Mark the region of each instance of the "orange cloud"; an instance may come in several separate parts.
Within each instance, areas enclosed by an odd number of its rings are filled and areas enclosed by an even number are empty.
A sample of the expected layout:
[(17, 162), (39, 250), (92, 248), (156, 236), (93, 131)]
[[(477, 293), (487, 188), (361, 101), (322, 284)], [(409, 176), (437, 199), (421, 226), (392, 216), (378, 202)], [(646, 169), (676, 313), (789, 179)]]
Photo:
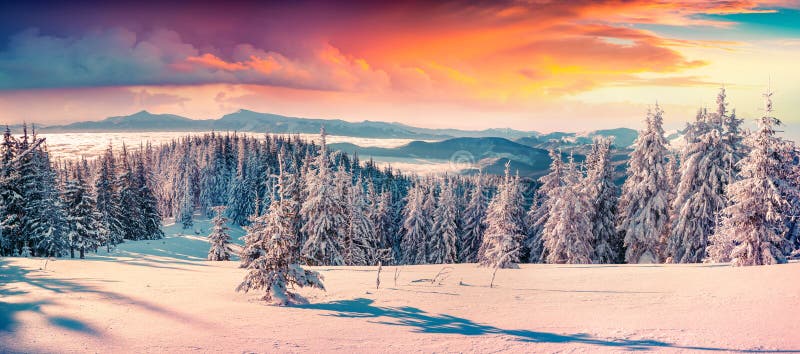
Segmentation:
[(259, 84), (318, 90), (340, 90), (344, 91), (381, 90), (389, 87), (389, 79), (386, 73), (375, 69), (365, 60), (344, 55), (340, 50), (330, 45), (325, 45), (317, 49), (312, 56), (303, 60), (289, 58), (279, 53), (262, 51), (249, 45), (241, 45), (236, 48), (237, 56), (247, 58), (239, 61), (227, 61), (209, 53), (190, 57), (172, 66), (178, 70), (191, 70), (189, 66), (198, 71), (214, 70), (211, 74), (220, 82)]
[(236, 63), (227, 62), (223, 60), (212, 54), (206, 53), (199, 56), (191, 56), (185, 59), (187, 63), (198, 64), (210, 68), (229, 71), (235, 71), (246, 70), (247, 66), (241, 63), (235, 62)]

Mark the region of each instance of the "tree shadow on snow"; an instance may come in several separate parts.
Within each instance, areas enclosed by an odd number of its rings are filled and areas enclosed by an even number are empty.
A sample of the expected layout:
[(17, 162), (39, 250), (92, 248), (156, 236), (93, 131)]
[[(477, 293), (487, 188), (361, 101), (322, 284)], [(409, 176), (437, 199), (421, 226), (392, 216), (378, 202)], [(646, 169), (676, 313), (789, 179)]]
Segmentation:
[(202, 267), (207, 265), (200, 263), (192, 263), (181, 261), (157, 259), (146, 255), (128, 252), (112, 256), (97, 255), (86, 259), (88, 260), (93, 261), (103, 261), (126, 264), (134, 266), (147, 267), (161, 269), (180, 270), (182, 271), (195, 272), (196, 270), (185, 268), (180, 266), (198, 266)]
[[(103, 336), (101, 332), (79, 319), (48, 314), (45, 308), (60, 306), (58, 300), (60, 295), (83, 294), (94, 294), (103, 299), (109, 299), (119, 304), (126, 305), (132, 305), (139, 309), (152, 312), (173, 320), (185, 323), (192, 323), (207, 327), (212, 326), (190, 316), (144, 301), (113, 292), (99, 289), (93, 285), (80, 284), (77, 280), (84, 281), (115, 282), (106, 280), (58, 278), (54, 277), (50, 271), (34, 270), (9, 264), (8, 259), (0, 258), (0, 348), (11, 349), (15, 341), (13, 336), (21, 324), (19, 315), (26, 312), (35, 313), (45, 318), (52, 326), (63, 329), (92, 336)], [(43, 291), (42, 295), (53, 299), (26, 301), (27, 296), (33, 293), (26, 287), (34, 287)], [(92, 298), (85, 301), (97, 301)]]
[(29, 293), (14, 284), (24, 283), (38, 288), (57, 293), (77, 291), (85, 291), (84, 287), (64, 280), (50, 279), (44, 281), (40, 278), (33, 278), (28, 275), (31, 271), (18, 267), (9, 265), (7, 260), (0, 258), (0, 333), (5, 332), (13, 333), (19, 325), (17, 315), (24, 312), (32, 312), (46, 317), (50, 323), (63, 328), (96, 336), (96, 331), (88, 325), (76, 319), (53, 316), (49, 316), (42, 310), (42, 306), (54, 305), (53, 301), (43, 300), (36, 301), (6, 302), (12, 297), (23, 296)]
[[(397, 307), (382, 307), (373, 305), (374, 300), (363, 298), (359, 298), (351, 300), (342, 300), (325, 303), (300, 305), (294, 306), (298, 308), (320, 310), (333, 312), (330, 316), (352, 318), (384, 318), (388, 320), (377, 320), (372, 322), (387, 325), (412, 327), (418, 333), (455, 334), (470, 336), (491, 335), (504, 335), (513, 337), (522, 342), (539, 343), (570, 343), (583, 344), (637, 351), (667, 348), (701, 351), (717, 351), (754, 352), (750, 350), (740, 350), (725, 348), (690, 346), (681, 346), (661, 341), (646, 339), (641, 340), (627, 339), (604, 339), (581, 333), (575, 334), (560, 334), (527, 330), (509, 330), (474, 322), (468, 319), (444, 314), (430, 314), (417, 308), (407, 306)], [(788, 349), (784, 352), (794, 352)]]

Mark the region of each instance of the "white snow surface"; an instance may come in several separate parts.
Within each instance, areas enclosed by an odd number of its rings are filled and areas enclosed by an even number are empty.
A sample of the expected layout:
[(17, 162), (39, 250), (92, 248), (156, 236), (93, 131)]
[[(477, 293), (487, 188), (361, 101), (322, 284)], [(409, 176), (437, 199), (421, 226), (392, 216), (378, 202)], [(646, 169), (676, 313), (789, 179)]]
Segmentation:
[[(377, 267), (312, 267), (324, 276), (327, 290), (297, 289), (311, 304), (285, 307), (269, 306), (259, 300), (263, 293), (242, 294), (234, 291), (246, 272), (235, 262), (206, 262), (208, 221), (195, 223), (199, 234), (182, 235), (179, 226), (166, 226), (167, 239), (124, 243), (109, 255), (102, 251), (83, 260), (60, 259), (47, 261), (37, 258), (0, 258), (0, 352), (341, 352), (370, 353), (393, 352), (616, 352), (642, 350), (658, 352), (767, 351), (800, 351), (800, 263), (751, 267), (732, 267), (724, 264), (652, 265), (523, 265), (518, 269), (498, 269), (493, 288), (489, 288), (492, 270), (471, 264), (454, 265), (445, 279), (431, 283), (443, 265), (383, 266), (380, 289), (375, 289)], [(242, 230), (234, 227), (232, 236), (237, 243)]]

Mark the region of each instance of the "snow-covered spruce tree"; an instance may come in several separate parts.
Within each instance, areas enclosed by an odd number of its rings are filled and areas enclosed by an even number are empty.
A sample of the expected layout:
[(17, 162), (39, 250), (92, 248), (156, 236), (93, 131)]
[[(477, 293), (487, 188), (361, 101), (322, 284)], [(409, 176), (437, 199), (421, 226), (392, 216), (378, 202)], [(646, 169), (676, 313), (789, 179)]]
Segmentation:
[[(251, 225), (261, 225), (257, 227), (248, 229), (243, 254), (253, 254), (257, 256), (246, 264), (248, 271), (243, 281), (235, 290), (240, 291), (245, 291), (264, 289), (266, 293), (263, 299), (274, 304), (281, 305), (305, 301), (300, 295), (288, 291), (287, 285), (308, 286), (324, 290), (323, 279), (321, 275), (314, 271), (304, 269), (299, 265), (292, 249), (295, 245), (297, 235), (293, 233), (291, 206), (285, 203), (279, 198), (274, 198), (265, 214), (257, 217)], [(279, 181), (284, 179), (279, 176)]]
[(585, 188), (579, 172), (571, 157), (565, 169), (565, 184), (552, 190), (549, 196), (551, 214), (545, 223), (542, 235), (547, 263), (553, 263), (586, 264), (591, 263), (594, 256), (592, 226), (593, 209), (590, 197)]
[(229, 200), (228, 195), (228, 188), (230, 188), (233, 172), (227, 162), (226, 152), (231, 153), (225, 149), (231, 149), (231, 145), (226, 145), (222, 137), (218, 135), (211, 135), (213, 151), (209, 155), (209, 163), (202, 169), (200, 184), (200, 197), (201, 203), (207, 216), (211, 218), (211, 207), (224, 204)]
[(140, 205), (138, 189), (134, 172), (134, 167), (131, 160), (132, 156), (128, 153), (125, 144), (122, 148), (120, 170), (117, 182), (119, 205), (125, 208), (124, 212), (120, 214), (120, 221), (123, 227), (125, 239), (134, 240), (139, 240), (143, 238), (142, 235), (143, 226), (141, 213), (138, 207)]
[(149, 170), (145, 167), (145, 160), (141, 153), (139, 153), (135, 174), (135, 185), (137, 190), (138, 210), (141, 220), (142, 229), (140, 231), (140, 239), (146, 239), (150, 240), (163, 238), (164, 234), (161, 226), (162, 216), (158, 209), (158, 201), (151, 188), (151, 179)]
[(180, 202), (180, 212), (176, 221), (181, 224), (184, 230), (189, 229), (193, 227), (193, 223), (194, 205), (192, 196), (191, 191), (187, 182), (183, 187), (182, 198)]
[(428, 223), (424, 214), (424, 187), (422, 187), (418, 180), (413, 187), (409, 190), (405, 207), (403, 211), (403, 234), (401, 244), (402, 255), (404, 264), (423, 264), (426, 262), (427, 248), (426, 239)]
[[(785, 233), (785, 242), (783, 242), (783, 252), (786, 257), (800, 257), (800, 194), (786, 196), (789, 207), (786, 212), (785, 223), (787, 228)], [(786, 179), (794, 183), (796, 188), (800, 182), (800, 165), (796, 164), (787, 164), (786, 169)], [(786, 150), (785, 157), (785, 161), (800, 161), (800, 149), (793, 143), (791, 143), (792, 148)]]
[(27, 126), (23, 124), (23, 135), (18, 142), (17, 151), (28, 151), (23, 155), (18, 155), (15, 163), (11, 164), (14, 177), (9, 182), (19, 187), (21, 199), (14, 209), (18, 211), (15, 215), (0, 214), (19, 221), (20, 232), (19, 236), (9, 240), (12, 248), (19, 251), (24, 247), (28, 247), (28, 252), (31, 256), (54, 255), (62, 253), (65, 249), (65, 243), (63, 231), (63, 219), (55, 177), (45, 146), (39, 142), (34, 129), (30, 137), (27, 132)]
[(346, 210), (343, 200), (343, 196), (337, 194), (337, 189), (333, 180), (333, 174), (328, 157), (327, 147), (325, 141), (324, 127), (321, 131), (321, 141), (319, 153), (313, 164), (316, 170), (310, 171), (306, 179), (306, 190), (308, 195), (301, 208), (301, 214), (305, 223), (301, 229), (308, 237), (303, 247), (302, 258), (307, 265), (342, 265), (344, 261), (341, 250), (347, 226)]
[(483, 176), (479, 174), (474, 178), (475, 184), (471, 193), (469, 201), (462, 217), (463, 232), (461, 234), (459, 258), (460, 262), (471, 263), (477, 261), (478, 251), (482, 242), (485, 227), (484, 220), (488, 203), (485, 189), (483, 185)]
[(667, 144), (662, 126), (663, 120), (663, 110), (656, 104), (654, 109), (648, 111), (646, 128), (638, 135), (629, 162), (628, 177), (623, 186), (619, 206), (619, 218), (618, 229), (624, 233), (624, 242), (626, 249), (625, 261), (629, 263), (658, 263), (661, 258), (661, 241), (667, 234), (669, 225), (670, 195), (666, 165), (667, 161)]
[(27, 258), (32, 256), (31, 252), (31, 248), (29, 246), (27, 242), (23, 245), (22, 250), (20, 253), (20, 257), (24, 257)]
[[(263, 222), (267, 219), (261, 217), (268, 210), (264, 210), (264, 213), (254, 212), (249, 219), (249, 225), (244, 226), (245, 235), (239, 238), (244, 241), (245, 246), (239, 255), (240, 259), (240, 268), (248, 268), (251, 262), (258, 258), (261, 254), (259, 248), (255, 246), (258, 242), (255, 240), (249, 240), (250, 238), (263, 235), (264, 230), (266, 226)], [(293, 257), (295, 258), (299, 258), (299, 253), (295, 250), (300, 247), (296, 244), (294, 245), (295, 251)], [(256, 200), (256, 203), (260, 203), (260, 200)], [(248, 247), (247, 245), (250, 245), (254, 247)], [(277, 199), (276, 197), (269, 200)]]
[(97, 209), (100, 214), (100, 222), (107, 234), (104, 237), (106, 241), (106, 248), (109, 253), (113, 246), (123, 242), (125, 231), (121, 222), (122, 216), (122, 209), (120, 205), (115, 182), (116, 174), (116, 165), (111, 144), (110, 143), (105, 153), (98, 160), (99, 165), (94, 183)]
[(3, 237), (3, 242), (2, 246), (4, 255), (12, 255), (16, 250), (17, 254), (19, 241), (23, 239), (22, 230), (22, 216), (24, 212), (24, 201), (21, 190), (21, 185), (19, 169), (19, 163), (16, 159), (18, 151), (18, 145), (16, 140), (12, 135), (10, 130), (7, 125), (2, 144), (2, 162), (0, 164), (3, 168), (0, 189), (0, 204), (2, 219), (0, 219), (0, 233)]
[(503, 268), (513, 268), (519, 261), (519, 255), (521, 244), (525, 237), (523, 231), (522, 216), (524, 212), (520, 199), (521, 191), (518, 185), (518, 179), (511, 176), (509, 163), (507, 162), (503, 181), (498, 188), (498, 192), (489, 204), (486, 217), (486, 228), (479, 258), (479, 263), (484, 266)]
[(32, 232), (35, 236), (35, 244), (31, 245), (35, 255), (44, 257), (53, 256), (60, 256), (66, 253), (67, 248), (66, 222), (63, 204), (57, 182), (57, 173), (51, 163), (48, 153), (43, 145), (33, 152), (38, 190), (36, 199), (29, 202), (29, 210), (26, 214), (35, 218)]
[[(229, 194), (227, 214), (234, 223), (241, 226), (245, 225), (250, 214), (252, 214), (254, 205), (253, 201), (256, 199), (258, 190), (256, 181), (258, 168), (256, 158), (250, 158), (247, 153), (251, 148), (249, 139), (243, 137), (240, 142), (237, 173), (235, 178), (233, 179)], [(252, 153), (250, 156), (256, 155)]]
[(793, 181), (786, 180), (787, 167), (791, 162), (786, 159), (786, 152), (794, 147), (776, 135), (775, 127), (782, 123), (773, 116), (771, 93), (765, 95), (765, 114), (759, 121), (759, 129), (746, 138), (746, 142), (751, 151), (739, 163), (741, 179), (729, 185), (725, 192), (731, 204), (723, 210), (723, 217), (720, 225), (710, 240), (708, 255), (711, 261), (725, 261), (725, 253), (730, 249), (729, 259), (733, 265), (742, 266), (775, 264), (786, 261), (781, 249), (786, 229), (785, 214), (789, 206), (787, 196), (795, 197), (799, 194)]
[(688, 137), (682, 153), (682, 164), (680, 170), (680, 179), (673, 205), (674, 215), (670, 234), (666, 244), (665, 253), (666, 261), (674, 263), (699, 263), (706, 257), (706, 249), (708, 245), (708, 237), (714, 233), (718, 215), (727, 205), (725, 187), (734, 180), (733, 170), (729, 168), (726, 156), (728, 152), (724, 141), (724, 129), (723, 122), (728, 119), (724, 92), (724, 88), (718, 97), (718, 112), (710, 116), (700, 115), (706, 119), (696, 121), (693, 135)]
[(550, 214), (549, 195), (557, 188), (565, 184), (565, 165), (561, 157), (561, 153), (552, 149), (548, 151), (551, 162), (548, 174), (539, 179), (541, 185), (534, 195), (534, 200), (525, 218), (527, 234), (525, 245), (529, 252), (529, 262), (534, 263), (543, 262), (546, 256), (544, 253), (544, 241), (542, 236), (545, 224)]
[(224, 216), (225, 206), (216, 206), (211, 208), (215, 212), (215, 216), (212, 220), (213, 225), (210, 233), (208, 237), (210, 245), (209, 252), (207, 258), (210, 261), (226, 261), (230, 260), (230, 252), (229, 247), (231, 238), (229, 234), (229, 228), (227, 225), (228, 219)]
[(432, 234), (428, 241), (429, 256), (428, 261), (433, 264), (450, 263), (456, 263), (458, 253), (456, 247), (457, 233), (456, 198), (454, 194), (452, 182), (446, 184), (443, 180), (441, 191), (436, 208), (434, 212), (434, 221)]
[(723, 161), (722, 165), (728, 170), (730, 175), (737, 177), (739, 170), (738, 163), (746, 154), (747, 148), (743, 143), (744, 135), (741, 129), (743, 120), (737, 117), (735, 109), (732, 109), (729, 114), (727, 110), (728, 103), (726, 99), (726, 90), (721, 88), (716, 100), (717, 106), (717, 110), (714, 114), (714, 121), (721, 126), (723, 152)]
[[(375, 228), (375, 235), (380, 249), (386, 249), (390, 252), (386, 255), (383, 264), (389, 264), (392, 260), (391, 248), (395, 230), (392, 206), (392, 197), (389, 191), (378, 193), (374, 191), (370, 193), (371, 205), (369, 216)], [(368, 185), (372, 186), (372, 182)]]
[[(289, 209), (290, 223), (293, 227), (293, 232), (298, 236), (293, 251), (297, 257), (300, 257), (300, 253), (304, 244), (306, 239), (301, 231), (302, 225), (300, 214), (303, 187), (299, 175), (300, 166), (296, 164), (288, 164), (287, 161), (291, 161), (288, 154), (284, 156), (279, 156), (277, 162), (278, 166), (275, 170), (283, 170), (280, 176), (283, 180), (274, 183), (273, 189), (277, 190), (279, 194), (278, 196), (286, 205)], [(294, 166), (290, 169), (281, 166), (288, 166)], [(298, 161), (296, 156), (293, 161)], [(286, 153), (285, 149), (281, 149)]]
[[(19, 213), (21, 229), (20, 238), (16, 240), (15, 248), (21, 251), (24, 246), (35, 242), (39, 237), (39, 210), (34, 208), (34, 205), (41, 201), (42, 196), (41, 193), (42, 188), (38, 174), (38, 167), (36, 161), (36, 151), (20, 157), (17, 167), (19, 179), (17, 183), (21, 186), (20, 191), (22, 195), (22, 214)], [(30, 148), (30, 137), (28, 134), (27, 124), (23, 124), (23, 133), (18, 142), (20, 152)]]
[(622, 241), (618, 236), (616, 228), (617, 200), (617, 187), (614, 183), (614, 167), (611, 161), (612, 140), (607, 138), (596, 138), (593, 144), (591, 152), (587, 158), (587, 176), (583, 184), (585, 190), (591, 202), (592, 235), (594, 236), (594, 249), (593, 262), (602, 264), (615, 263), (619, 262), (623, 249)]
[(347, 224), (345, 232), (344, 242), (342, 249), (345, 265), (371, 265), (377, 248), (374, 226), (367, 213), (368, 207), (360, 181), (355, 185), (351, 184), (352, 178), (342, 165), (337, 171), (335, 175), (335, 183), (341, 187), (347, 211)]
[(65, 208), (67, 212), (68, 237), (70, 250), (70, 257), (74, 259), (74, 251), (78, 249), (81, 260), (85, 257), (85, 252), (89, 250), (95, 250), (100, 244), (102, 232), (98, 223), (99, 215), (95, 208), (95, 202), (90, 193), (88, 185), (84, 177), (85, 172), (81, 166), (75, 166), (73, 172), (73, 177), (67, 180), (64, 189), (64, 196)]

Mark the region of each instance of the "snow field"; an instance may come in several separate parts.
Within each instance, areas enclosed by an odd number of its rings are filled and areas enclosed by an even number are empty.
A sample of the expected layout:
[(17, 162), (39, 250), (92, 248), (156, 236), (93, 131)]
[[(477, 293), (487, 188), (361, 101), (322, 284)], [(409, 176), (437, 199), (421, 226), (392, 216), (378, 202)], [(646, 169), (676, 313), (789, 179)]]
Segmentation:
[[(800, 283), (796, 282), (800, 263), (755, 267), (698, 264), (682, 265), (521, 265), (520, 269), (499, 269), (493, 289), (488, 287), (492, 270), (471, 264), (452, 265), (446, 277), (434, 283), (430, 281), (445, 265), (383, 266), (380, 289), (375, 289), (376, 267), (311, 267), (324, 275), (327, 292), (313, 289), (297, 289), (311, 304), (288, 307), (269, 306), (258, 300), (262, 293), (241, 294), (233, 291), (245, 275), (236, 262), (206, 262), (208, 244), (203, 236), (173, 234), (163, 240), (126, 242), (111, 254), (89, 254), (86, 260), (61, 259), (47, 262), (46, 270), (42, 259), (0, 258), (0, 352), (360, 352), (615, 352), (633, 350), (677, 352), (760, 350), (800, 350)], [(396, 286), (393, 278), (399, 272)]]

